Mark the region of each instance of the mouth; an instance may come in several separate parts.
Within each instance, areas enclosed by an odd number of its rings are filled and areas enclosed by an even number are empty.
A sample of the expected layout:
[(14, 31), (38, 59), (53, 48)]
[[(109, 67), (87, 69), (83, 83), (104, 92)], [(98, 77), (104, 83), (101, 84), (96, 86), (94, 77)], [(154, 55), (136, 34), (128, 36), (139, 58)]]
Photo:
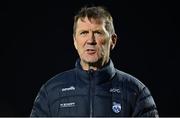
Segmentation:
[(94, 49), (86, 49), (86, 53), (91, 55), (96, 53), (96, 50)]

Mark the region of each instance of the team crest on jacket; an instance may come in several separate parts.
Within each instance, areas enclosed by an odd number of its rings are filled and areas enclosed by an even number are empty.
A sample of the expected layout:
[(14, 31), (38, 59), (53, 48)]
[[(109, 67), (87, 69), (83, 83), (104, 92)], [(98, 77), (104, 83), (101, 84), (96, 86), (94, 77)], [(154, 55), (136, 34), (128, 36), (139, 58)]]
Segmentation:
[(112, 106), (112, 110), (116, 113), (119, 113), (121, 110), (121, 104), (116, 102), (113, 102)]

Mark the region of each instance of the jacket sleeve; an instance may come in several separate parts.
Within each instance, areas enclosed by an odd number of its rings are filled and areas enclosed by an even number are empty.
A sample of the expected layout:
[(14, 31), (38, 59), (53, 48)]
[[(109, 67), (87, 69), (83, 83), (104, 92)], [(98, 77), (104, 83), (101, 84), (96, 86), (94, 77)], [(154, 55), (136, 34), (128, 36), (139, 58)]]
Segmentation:
[(38, 93), (38, 95), (37, 95), (35, 100), (34, 103), (30, 116), (31, 117), (38, 117), (36, 116), (45, 117), (50, 116), (49, 108), (47, 96), (47, 92), (44, 85), (43, 85)]
[(144, 117), (159, 117), (155, 102), (154, 101), (154, 100), (150, 92), (147, 87), (144, 87), (140, 93), (137, 99), (135, 108), (133, 114), (133, 116)]

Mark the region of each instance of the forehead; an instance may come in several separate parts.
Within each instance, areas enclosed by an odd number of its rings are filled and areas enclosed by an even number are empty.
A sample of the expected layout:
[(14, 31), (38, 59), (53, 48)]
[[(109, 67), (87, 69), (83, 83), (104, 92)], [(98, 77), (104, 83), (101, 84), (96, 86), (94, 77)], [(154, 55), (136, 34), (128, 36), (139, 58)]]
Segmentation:
[(77, 22), (77, 27), (78, 29), (79, 27), (78, 26), (83, 27), (81, 28), (86, 27), (92, 27), (92, 26), (96, 27), (100, 27), (105, 26), (105, 21), (102, 19), (97, 19), (89, 18), (89, 20), (86, 16), (85, 18), (79, 18)]

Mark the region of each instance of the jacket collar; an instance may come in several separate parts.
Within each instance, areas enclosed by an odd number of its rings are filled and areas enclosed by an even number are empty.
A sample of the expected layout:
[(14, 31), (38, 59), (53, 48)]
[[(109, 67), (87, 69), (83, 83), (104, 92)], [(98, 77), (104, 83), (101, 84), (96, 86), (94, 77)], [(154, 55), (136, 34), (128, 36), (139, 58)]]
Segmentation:
[(77, 79), (79, 78), (86, 82), (89, 82), (91, 80), (95, 81), (96, 84), (101, 84), (106, 82), (112, 79), (116, 72), (112, 61), (110, 58), (109, 62), (106, 65), (99, 70), (95, 71), (94, 70), (90, 70), (86, 71), (82, 69), (82, 67), (80, 63), (80, 59), (79, 59), (76, 61), (75, 68), (77, 71), (77, 77), (78, 75)]

